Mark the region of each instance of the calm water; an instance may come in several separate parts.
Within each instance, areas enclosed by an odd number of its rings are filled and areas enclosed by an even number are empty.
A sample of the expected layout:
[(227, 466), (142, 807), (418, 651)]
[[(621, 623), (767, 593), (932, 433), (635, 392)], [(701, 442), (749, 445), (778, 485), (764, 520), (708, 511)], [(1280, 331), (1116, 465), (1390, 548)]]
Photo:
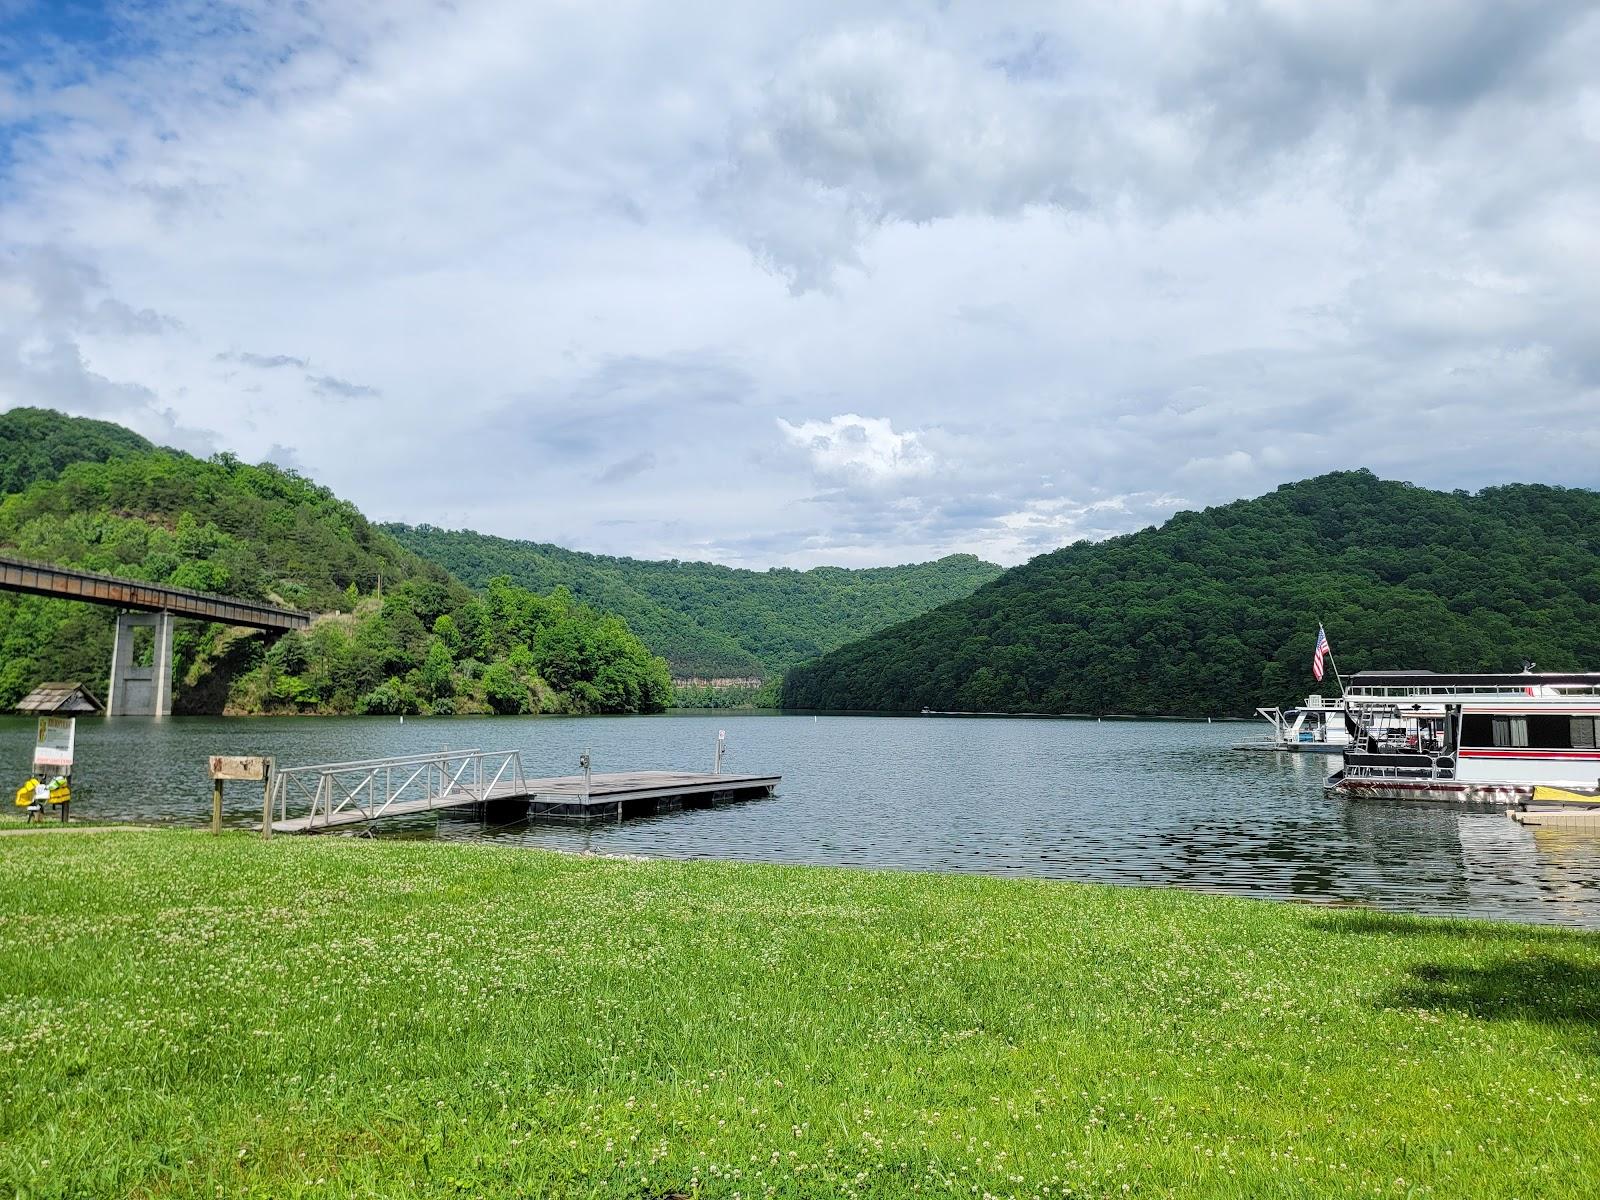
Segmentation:
[[(1321, 787), (1334, 758), (1235, 753), (1228, 746), (1254, 730), (1238, 724), (724, 715), (643, 718), (407, 719), (137, 719), (79, 721), (80, 815), (202, 824), (210, 818), (205, 759), (212, 753), (270, 754), (283, 766), (453, 748), (522, 749), (529, 775), (570, 774), (587, 747), (598, 771), (644, 768), (710, 769), (716, 729), (729, 730), (728, 771), (784, 775), (778, 796), (767, 800), (592, 826), (526, 822), (491, 828), (467, 812), (381, 826), (378, 835), (493, 840), (539, 847), (657, 856), (945, 870), (1187, 887), (1270, 897), (1369, 904), (1397, 910), (1600, 926), (1600, 837), (1568, 831), (1524, 829), (1500, 814), (1328, 798)], [(32, 722), (0, 718), (0, 763), (18, 784), (27, 776)], [(256, 785), (231, 784), (227, 818), (241, 824), (260, 817)]]

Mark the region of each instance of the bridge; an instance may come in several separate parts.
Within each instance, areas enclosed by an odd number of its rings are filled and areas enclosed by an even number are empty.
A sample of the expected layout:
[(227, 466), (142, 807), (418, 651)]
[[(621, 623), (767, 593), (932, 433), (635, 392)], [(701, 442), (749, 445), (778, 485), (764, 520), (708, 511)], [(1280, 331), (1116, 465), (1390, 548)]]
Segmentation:
[(642, 771), (593, 774), (585, 763), (581, 775), (528, 779), (519, 751), (467, 750), (286, 768), (272, 773), (266, 803), (273, 833), (305, 834), (371, 823), (386, 818), (415, 817), (445, 810), (505, 801), (524, 803), (530, 816), (620, 820), (629, 815), (654, 813), (771, 795), (782, 777), (721, 774), (719, 753), (716, 769), (709, 773)]
[(0, 555), (0, 589), (98, 604), (118, 609), (107, 715), (168, 715), (171, 711), (172, 640), (174, 620), (181, 617), (276, 632), (307, 628), (312, 620), (307, 613), (251, 601), (122, 578)]

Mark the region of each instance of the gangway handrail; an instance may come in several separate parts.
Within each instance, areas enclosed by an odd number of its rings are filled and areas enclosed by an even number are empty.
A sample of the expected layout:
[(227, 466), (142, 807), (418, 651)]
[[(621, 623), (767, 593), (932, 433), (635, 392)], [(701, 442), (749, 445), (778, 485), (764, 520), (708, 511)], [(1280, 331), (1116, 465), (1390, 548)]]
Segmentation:
[(432, 811), (434, 803), (463, 797), (480, 803), (491, 799), (498, 789), (527, 791), (520, 750), (485, 751), (468, 749), (295, 767), (273, 773), (271, 804), (280, 821), (287, 821), (291, 789), (299, 800), (310, 802), (306, 825), (314, 828), (320, 810), (324, 826), (350, 808), (369, 820), (382, 816), (396, 803), (422, 804), (422, 808), (408, 811)]
[(407, 755), (309, 765), (282, 769), (284, 773), (293, 772), (318, 772), (370, 767), (374, 765), (397, 765), (403, 762), (427, 760), (436, 760), (441, 758), (484, 753), (480, 748), (467, 748), (460, 750), (447, 749), (439, 751)]

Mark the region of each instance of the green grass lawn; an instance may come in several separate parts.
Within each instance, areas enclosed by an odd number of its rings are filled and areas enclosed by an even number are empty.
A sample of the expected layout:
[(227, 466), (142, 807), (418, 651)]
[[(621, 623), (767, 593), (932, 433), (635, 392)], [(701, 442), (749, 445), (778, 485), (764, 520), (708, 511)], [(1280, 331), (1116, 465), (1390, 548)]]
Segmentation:
[(469, 845), (157, 833), (0, 838), (0, 1196), (1112, 1196), (1593, 1196), (1600, 1187), (1600, 936), (1522, 927), (1422, 920), (1158, 891), (889, 872), (596, 860)]

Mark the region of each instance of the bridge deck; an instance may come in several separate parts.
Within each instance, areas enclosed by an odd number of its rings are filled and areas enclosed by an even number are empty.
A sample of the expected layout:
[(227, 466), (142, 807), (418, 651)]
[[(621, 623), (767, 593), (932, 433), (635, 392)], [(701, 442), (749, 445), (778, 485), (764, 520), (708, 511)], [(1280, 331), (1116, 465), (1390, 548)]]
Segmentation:
[[(636, 771), (591, 775), (587, 788), (582, 775), (544, 778), (497, 785), (488, 791), (489, 802), (527, 801), (530, 815), (616, 819), (639, 812), (660, 812), (728, 798), (742, 799), (771, 794), (782, 777), (658, 771)], [(477, 795), (464, 789), (438, 797), (394, 801), (374, 814), (353, 806), (331, 813), (272, 822), (273, 832), (289, 834), (313, 833), (363, 824), (376, 820), (417, 815), (481, 803)]]
[(308, 628), (310, 614), (261, 603), (132, 580), (0, 555), (0, 589), (101, 604), (119, 608), (172, 613), (178, 616), (273, 631)]

